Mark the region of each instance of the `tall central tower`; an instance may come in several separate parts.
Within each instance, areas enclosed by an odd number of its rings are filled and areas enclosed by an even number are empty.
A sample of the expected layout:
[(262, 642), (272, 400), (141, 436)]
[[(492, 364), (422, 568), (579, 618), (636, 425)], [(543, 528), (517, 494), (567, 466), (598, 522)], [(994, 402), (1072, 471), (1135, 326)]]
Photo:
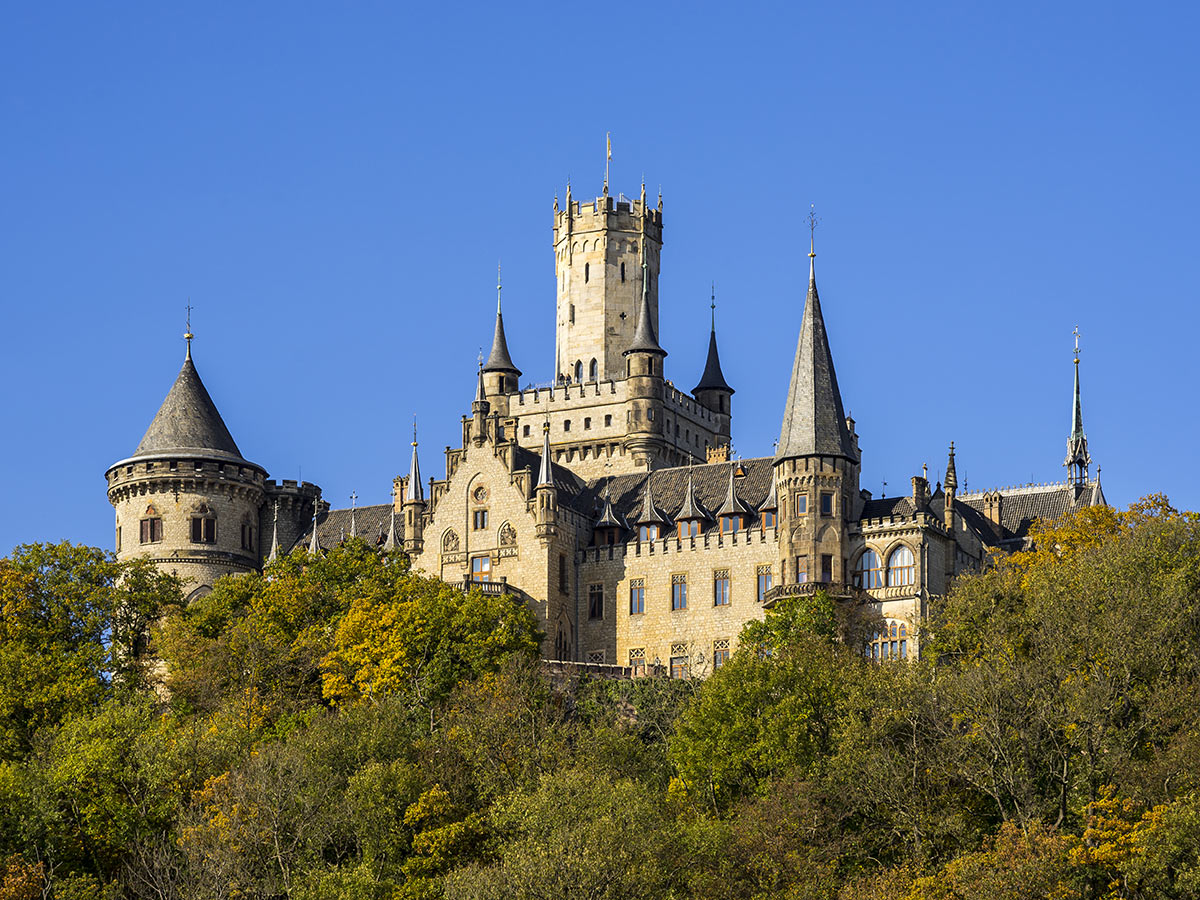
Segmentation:
[(554, 201), (554, 230), (557, 308), (555, 378), (576, 381), (620, 380), (626, 377), (624, 353), (633, 338), (643, 294), (642, 263), (645, 256), (650, 319), (654, 332), (658, 333), (658, 283), (662, 234), (662, 197), (655, 208), (648, 207), (643, 183), (640, 199), (613, 198), (606, 193), (592, 201), (574, 201), (569, 184), (563, 209)]

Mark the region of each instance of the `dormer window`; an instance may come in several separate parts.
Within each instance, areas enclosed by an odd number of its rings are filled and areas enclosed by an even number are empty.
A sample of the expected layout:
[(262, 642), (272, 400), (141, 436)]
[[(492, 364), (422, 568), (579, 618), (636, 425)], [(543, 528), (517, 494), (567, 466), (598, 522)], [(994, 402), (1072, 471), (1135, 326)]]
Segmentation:
[(690, 520), (682, 520), (677, 523), (678, 535), (679, 538), (700, 536), (700, 524), (699, 520), (692, 519)]
[(655, 523), (649, 523), (639, 526), (639, 541), (647, 541), (659, 539), (659, 525)]
[(721, 532), (724, 534), (734, 534), (742, 530), (744, 526), (742, 517), (739, 515), (726, 515), (721, 517)]
[(766, 510), (761, 513), (761, 522), (763, 530), (776, 527), (776, 512), (773, 510)]

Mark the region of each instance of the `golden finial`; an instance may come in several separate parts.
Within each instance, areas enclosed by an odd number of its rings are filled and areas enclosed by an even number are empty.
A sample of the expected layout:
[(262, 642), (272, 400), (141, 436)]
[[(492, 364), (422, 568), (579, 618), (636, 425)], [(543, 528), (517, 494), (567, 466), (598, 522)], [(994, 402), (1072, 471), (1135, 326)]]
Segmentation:
[(1079, 343), (1079, 339), (1080, 335), (1078, 327), (1076, 326), (1073, 331), (1074, 339), (1074, 360), (1076, 365), (1078, 365), (1080, 352)]
[(413, 419), (413, 439), (411, 444), (415, 449), (418, 445), (417, 436), (417, 417), (414, 412)]

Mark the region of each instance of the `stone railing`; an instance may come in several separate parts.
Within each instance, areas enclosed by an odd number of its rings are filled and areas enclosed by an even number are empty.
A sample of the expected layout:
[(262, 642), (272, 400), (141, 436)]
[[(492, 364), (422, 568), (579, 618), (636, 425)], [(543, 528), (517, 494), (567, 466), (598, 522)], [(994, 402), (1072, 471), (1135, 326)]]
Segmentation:
[(868, 601), (873, 599), (869, 593), (862, 589), (848, 584), (832, 582), (808, 581), (771, 587), (764, 595), (763, 606), (768, 609), (781, 598), (795, 596), (813, 596), (822, 591), (834, 599)]
[(515, 592), (509, 586), (504, 578), (497, 581), (482, 581), (473, 579), (468, 575), (463, 578), (462, 589), (465, 593), (476, 589), (485, 596), (499, 596)]

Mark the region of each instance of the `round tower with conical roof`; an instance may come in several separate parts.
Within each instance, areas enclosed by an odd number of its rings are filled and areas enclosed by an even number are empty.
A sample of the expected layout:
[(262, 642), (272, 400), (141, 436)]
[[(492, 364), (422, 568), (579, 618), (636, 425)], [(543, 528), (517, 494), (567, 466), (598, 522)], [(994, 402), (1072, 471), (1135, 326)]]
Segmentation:
[(243, 457), (198, 374), (191, 353), (192, 334), (188, 332), (186, 358), (175, 381), (133, 455), (110, 466), (106, 473), (108, 499), (116, 510), (116, 551), (119, 559), (148, 557), (163, 569), (182, 578), (188, 600), (206, 593), (221, 575), (257, 571), (263, 554), (259, 515), (266, 498), (266, 470)]

